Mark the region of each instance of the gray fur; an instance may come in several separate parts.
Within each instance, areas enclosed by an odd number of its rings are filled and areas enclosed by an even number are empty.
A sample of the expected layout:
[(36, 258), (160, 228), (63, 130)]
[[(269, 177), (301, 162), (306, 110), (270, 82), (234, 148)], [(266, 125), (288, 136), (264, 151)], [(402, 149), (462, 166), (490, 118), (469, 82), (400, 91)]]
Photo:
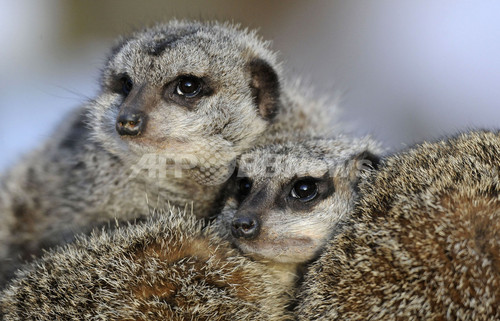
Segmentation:
[[(223, 203), (222, 189), (234, 169), (234, 160), (241, 153), (259, 143), (264, 143), (283, 133), (327, 132), (332, 124), (327, 107), (301, 92), (296, 84), (283, 79), (281, 68), (269, 46), (253, 33), (228, 24), (173, 21), (134, 34), (121, 40), (114, 49), (102, 73), (101, 90), (97, 97), (73, 113), (59, 126), (50, 140), (1, 177), (0, 188), (0, 286), (20, 262), (40, 253), (41, 249), (67, 242), (77, 233), (89, 231), (93, 227), (105, 225), (111, 220), (128, 221), (141, 218), (138, 213), (148, 213), (149, 207), (164, 208), (167, 204), (192, 207), (196, 217), (210, 216), (219, 211)], [(147, 116), (146, 128), (136, 136), (120, 136), (116, 130), (117, 116), (130, 109), (138, 109)], [(176, 95), (176, 81), (180, 75), (191, 75), (204, 79), (207, 91), (201, 98), (189, 99)], [(133, 83), (130, 93), (124, 94), (119, 81), (128, 74)]]

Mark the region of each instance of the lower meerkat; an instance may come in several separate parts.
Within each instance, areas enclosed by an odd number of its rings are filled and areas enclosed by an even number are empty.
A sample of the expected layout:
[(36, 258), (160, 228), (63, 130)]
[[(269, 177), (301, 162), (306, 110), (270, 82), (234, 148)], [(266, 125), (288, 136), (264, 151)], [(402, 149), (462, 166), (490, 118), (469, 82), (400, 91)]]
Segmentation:
[[(23, 268), (1, 295), (0, 304), (6, 321), (30, 319), (44, 320), (95, 317), (108, 320), (260, 320), (294, 320), (290, 307), (296, 284), (297, 266), (315, 257), (334, 229), (336, 222), (352, 208), (360, 172), (375, 165), (378, 159), (373, 153), (380, 148), (370, 139), (353, 139), (341, 137), (333, 139), (311, 138), (279, 143), (258, 148), (244, 154), (239, 162), (238, 188), (215, 223), (202, 230), (202, 224), (192, 217), (165, 215), (113, 231), (97, 233), (59, 249), (50, 251), (42, 258)], [(241, 252), (232, 247), (231, 243), (236, 244)]]
[(234, 170), (234, 159), (248, 148), (271, 139), (278, 133), (328, 130), (331, 125), (322, 104), (308, 98), (285, 80), (275, 54), (255, 34), (228, 24), (174, 21), (132, 34), (121, 40), (113, 50), (102, 72), (100, 93), (95, 98), (66, 118), (46, 144), (2, 176), (0, 187), (0, 287), (20, 262), (40, 253), (42, 249), (70, 241), (74, 235), (105, 224), (116, 218), (122, 221), (135, 220), (139, 213), (148, 213), (150, 207), (161, 208), (167, 204), (193, 207), (193, 213), (200, 218), (216, 214), (223, 204), (225, 180)]
[(0, 313), (5, 321), (26, 320), (170, 320), (175, 321), (194, 320), (264, 320), (275, 321), (294, 320), (287, 306), (289, 301), (289, 288), (274, 277), (265, 264), (254, 262), (240, 255), (229, 243), (218, 236), (212, 226), (203, 229), (200, 221), (195, 221), (193, 216), (162, 215), (138, 224), (93, 234), (63, 247), (49, 251), (41, 258), (18, 271), (16, 279), (0, 293)]
[(352, 215), (346, 217), (336, 230), (320, 258), (309, 267), (299, 293), (297, 312), (300, 320), (500, 320), (500, 132), (477, 131), (459, 135), (450, 139), (432, 143), (425, 143), (409, 150), (387, 158), (360, 186), (360, 197)]
[(334, 138), (302, 138), (295, 140), (287, 140), (257, 148), (242, 155), (238, 163), (238, 173), (233, 191), (227, 199), (225, 208), (217, 218), (220, 232), (247, 256), (272, 266), (280, 277), (295, 279), (302, 266), (316, 257), (330, 237), (340, 219), (352, 210), (361, 173), (376, 168), (381, 147), (369, 138), (356, 139), (341, 136)]

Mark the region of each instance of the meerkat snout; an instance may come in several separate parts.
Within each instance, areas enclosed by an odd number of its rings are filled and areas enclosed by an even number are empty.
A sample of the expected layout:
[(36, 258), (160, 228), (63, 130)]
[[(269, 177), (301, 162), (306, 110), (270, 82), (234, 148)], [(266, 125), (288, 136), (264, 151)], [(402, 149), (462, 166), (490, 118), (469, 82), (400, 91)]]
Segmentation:
[(254, 214), (248, 213), (248, 214), (237, 217), (232, 220), (231, 226), (231, 230), (232, 236), (236, 238), (240, 238), (251, 239), (257, 237), (259, 232), (259, 223), (257, 218)]
[(158, 104), (158, 90), (147, 84), (139, 86), (134, 86), (134, 85), (128, 76), (122, 76), (119, 82), (121, 86), (119, 90), (124, 96), (124, 100), (120, 107), (120, 109), (116, 119), (116, 130), (120, 136), (139, 136), (146, 128), (148, 112), (154, 106)]
[(145, 129), (147, 116), (141, 112), (136, 112), (134, 113), (124, 113), (119, 115), (116, 124), (116, 129), (119, 135), (124, 136), (128, 135), (129, 136), (136, 136), (140, 135), (143, 130)]

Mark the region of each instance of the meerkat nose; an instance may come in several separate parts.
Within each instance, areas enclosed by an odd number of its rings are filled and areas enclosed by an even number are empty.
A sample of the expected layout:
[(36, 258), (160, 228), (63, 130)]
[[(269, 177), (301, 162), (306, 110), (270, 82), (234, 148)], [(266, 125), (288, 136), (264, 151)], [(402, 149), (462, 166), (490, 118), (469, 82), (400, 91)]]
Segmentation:
[(231, 231), (233, 237), (238, 238), (242, 237), (246, 239), (250, 239), (256, 237), (258, 233), (259, 229), (259, 224), (257, 219), (252, 216), (245, 216), (243, 217), (234, 218), (232, 222)]
[(146, 123), (146, 116), (141, 112), (135, 112), (133, 113), (126, 113), (119, 115), (116, 124), (116, 129), (119, 135), (123, 136), (126, 135), (133, 136), (137, 136), (141, 134), (145, 127)]

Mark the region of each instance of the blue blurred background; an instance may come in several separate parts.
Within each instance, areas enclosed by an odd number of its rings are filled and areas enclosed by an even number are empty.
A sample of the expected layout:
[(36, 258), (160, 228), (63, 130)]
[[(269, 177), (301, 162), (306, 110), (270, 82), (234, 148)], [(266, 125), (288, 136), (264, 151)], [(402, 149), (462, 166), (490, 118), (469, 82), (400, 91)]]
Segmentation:
[(432, 139), (472, 127), (500, 128), (500, 1), (427, 0), (411, 1), (390, 0), (366, 1), (239, 1), (220, 0), (206, 1), (144, 1), (118, 0), (98, 1), (42, 0), (0, 0), (0, 151), (0, 171), (48, 137), (56, 122), (69, 110), (96, 94), (99, 70), (115, 37), (156, 21), (164, 21), (173, 17), (228, 20), (259, 30), (265, 38), (273, 41), (273, 47), (279, 51), (290, 75), (300, 75), (313, 85), (315, 93), (321, 96), (342, 92), (343, 119), (358, 134), (370, 133), (395, 149), (426, 139)]

